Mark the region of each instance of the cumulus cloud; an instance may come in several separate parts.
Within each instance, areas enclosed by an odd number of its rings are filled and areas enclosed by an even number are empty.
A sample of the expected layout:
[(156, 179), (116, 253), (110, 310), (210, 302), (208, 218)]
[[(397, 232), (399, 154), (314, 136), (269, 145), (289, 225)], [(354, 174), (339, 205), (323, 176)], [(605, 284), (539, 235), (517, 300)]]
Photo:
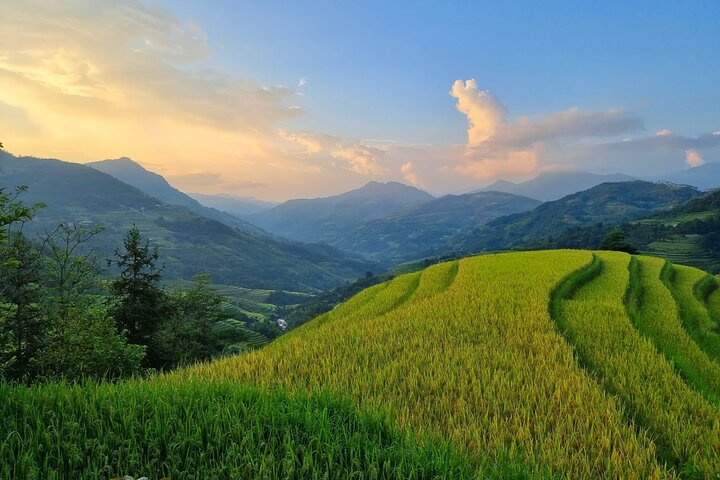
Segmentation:
[(654, 134), (658, 137), (662, 137), (671, 136), (674, 134), (668, 129), (664, 129), (660, 130)]
[(457, 99), (456, 109), (467, 116), (468, 123), (466, 152), (464, 160), (456, 169), (459, 173), (483, 180), (488, 180), (503, 176), (513, 178), (530, 177), (540, 172), (543, 166), (541, 155), (546, 144), (561, 140), (570, 141), (598, 137), (609, 137), (642, 128), (642, 120), (617, 109), (595, 112), (587, 112), (574, 108), (552, 114), (520, 117), (511, 122), (506, 120), (506, 108), (487, 90), (479, 91), (475, 79), (465, 81), (458, 80), (453, 84), (450, 95)]
[(477, 145), (482, 143), (494, 136), (499, 126), (504, 123), (505, 109), (488, 90), (478, 91), (476, 82), (473, 78), (464, 82), (460, 80), (455, 81), (451, 88), (450, 95), (457, 99), (456, 109), (467, 116), (468, 122), (468, 145)]
[(685, 151), (686, 161), (687, 165), (692, 168), (692, 167), (696, 167), (701, 166), (705, 164), (705, 162), (701, 155), (697, 150), (693, 149), (689, 149)]
[(411, 185), (418, 187), (422, 185), (416, 171), (415, 163), (413, 161), (409, 161), (402, 164), (400, 168), (404, 181)]

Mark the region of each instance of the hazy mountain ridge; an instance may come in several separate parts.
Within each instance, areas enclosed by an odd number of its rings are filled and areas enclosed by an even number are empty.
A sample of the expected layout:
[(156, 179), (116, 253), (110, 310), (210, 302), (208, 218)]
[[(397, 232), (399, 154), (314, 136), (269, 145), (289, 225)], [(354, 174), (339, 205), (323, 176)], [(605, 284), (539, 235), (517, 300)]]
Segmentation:
[(382, 218), (432, 200), (433, 196), (421, 190), (396, 182), (381, 183), (377, 182), (370, 182), (362, 187), (342, 194), (323, 198), (289, 200), (265, 212), (247, 217), (249, 221), (271, 233), (299, 241), (335, 245), (339, 234), (373, 219)]
[(669, 174), (653, 177), (657, 181), (663, 181), (694, 186), (702, 190), (706, 190), (714, 188), (720, 188), (720, 163), (710, 163)]
[(30, 235), (52, 228), (59, 222), (82, 223), (86, 225), (102, 225), (107, 229), (95, 239), (99, 254), (110, 256), (129, 227), (134, 224), (159, 248), (167, 279), (180, 278), (189, 279), (197, 273), (211, 273), (218, 283), (250, 287), (312, 291), (330, 288), (362, 275), (372, 267), (367, 262), (349, 257), (329, 247), (296, 243), (233, 228), (221, 222), (201, 216), (183, 207), (164, 204), (135, 187), (128, 185), (105, 173), (87, 166), (54, 160), (18, 157), (0, 151), (0, 185), (9, 188), (26, 184), (30, 189), (21, 197), (26, 203), (43, 202), (47, 204), (24, 229)]
[(458, 235), (472, 230), (496, 218), (510, 214), (528, 211), (538, 206), (541, 202), (529, 198), (501, 192), (479, 192), (465, 195), (446, 195), (387, 217), (370, 221), (344, 233), (335, 245), (345, 251), (375, 260), (406, 261), (440, 253), (448, 249), (448, 241)]
[(170, 185), (168, 181), (162, 176), (146, 169), (138, 163), (127, 157), (122, 157), (118, 159), (111, 159), (88, 163), (88, 166), (108, 174), (124, 183), (134, 186), (148, 195), (170, 205), (176, 205), (184, 207), (202, 216), (213, 219), (242, 230), (259, 234), (266, 233), (253, 225), (225, 212), (203, 205), (199, 201)]
[(589, 189), (603, 183), (632, 181), (637, 178), (623, 174), (598, 174), (576, 171), (561, 171), (544, 173), (533, 179), (518, 183), (514, 183), (506, 180), (499, 180), (480, 191), (497, 191), (515, 194), (543, 201), (553, 201), (578, 192)]
[(188, 193), (188, 195), (207, 207), (213, 208), (241, 218), (250, 215), (256, 214), (271, 209), (279, 204), (270, 202), (260, 200), (250, 197), (241, 197), (223, 194)]

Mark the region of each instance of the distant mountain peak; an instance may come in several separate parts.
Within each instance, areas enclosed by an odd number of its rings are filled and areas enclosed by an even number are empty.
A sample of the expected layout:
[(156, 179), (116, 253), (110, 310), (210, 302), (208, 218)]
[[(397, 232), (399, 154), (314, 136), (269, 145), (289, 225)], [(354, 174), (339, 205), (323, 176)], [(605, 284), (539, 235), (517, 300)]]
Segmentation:
[(545, 201), (552, 201), (580, 191), (586, 190), (602, 183), (632, 181), (636, 178), (622, 174), (598, 174), (580, 171), (555, 171), (543, 173), (532, 179), (523, 182), (515, 183), (505, 180), (499, 180), (482, 190), (492, 190), (505, 192)]

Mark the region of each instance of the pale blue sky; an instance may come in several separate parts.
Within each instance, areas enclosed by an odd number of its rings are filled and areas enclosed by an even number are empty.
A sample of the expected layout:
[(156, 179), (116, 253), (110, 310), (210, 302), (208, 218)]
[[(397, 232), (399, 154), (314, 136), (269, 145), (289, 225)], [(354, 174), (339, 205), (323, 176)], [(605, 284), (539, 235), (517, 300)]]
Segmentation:
[(460, 1), (456, 2), (318, 1), (198, 2), (173, 0), (162, 2), (181, 18), (193, 18), (201, 24), (214, 48), (211, 65), (266, 84), (295, 85), (299, 78), (308, 78), (298, 103), (308, 113), (291, 126), (357, 138), (389, 138), (406, 142), (463, 143), (465, 119), (458, 115), (447, 92), (456, 79), (476, 78), (479, 88), (492, 90), (513, 116), (554, 112), (577, 106), (590, 111), (618, 107), (641, 115), (648, 131), (666, 129), (689, 135), (720, 128), (720, 1), (534, 1), (514, 2)]
[(637, 176), (669, 173), (720, 159), (720, 1), (536, 1), (514, 2), (283, 1), (81, 0), (49, 2), (42, 0), (0, 0), (0, 132), (9, 151), (80, 162), (128, 156), (167, 177), (172, 184), (188, 191), (235, 194), (273, 200), (336, 194), (372, 181), (403, 181), (438, 194), (476, 189), (501, 178), (519, 182), (547, 171), (572, 169), (603, 173), (621, 172)]

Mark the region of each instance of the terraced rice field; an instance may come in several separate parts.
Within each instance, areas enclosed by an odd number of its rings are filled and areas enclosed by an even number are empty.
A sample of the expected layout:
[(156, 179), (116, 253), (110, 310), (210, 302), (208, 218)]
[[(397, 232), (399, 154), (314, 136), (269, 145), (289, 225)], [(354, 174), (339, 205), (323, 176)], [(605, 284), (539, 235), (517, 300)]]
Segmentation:
[[(720, 290), (711, 284), (718, 281), (695, 269), (673, 266), (651, 257), (634, 257), (621, 253), (566, 250), (485, 255), (441, 264), (372, 287), (262, 349), (153, 378), (81, 391), (63, 384), (39, 388), (1, 390), (9, 399), (2, 418), (20, 418), (0, 424), (5, 430), (18, 429), (23, 417), (33, 418), (33, 430), (15, 432), (15, 448), (0, 449), (0, 466), (22, 457), (24, 468), (42, 478), (65, 454), (48, 447), (49, 440), (39, 433), (47, 424), (71, 423), (73, 433), (63, 440), (76, 457), (85, 455), (89, 438), (96, 471), (199, 479), (180, 467), (190, 461), (196, 471), (215, 471), (226, 461), (249, 478), (342, 478), (327, 475), (335, 466), (349, 478), (712, 478), (720, 476), (720, 364), (714, 352), (720, 308)], [(226, 424), (215, 424), (215, 416), (228, 421), (234, 414), (232, 389), (268, 396), (271, 405), (244, 437), (238, 429), (229, 437), (228, 449), (238, 442), (244, 447), (230, 460), (215, 444)], [(163, 450), (144, 449), (139, 439), (171, 434), (171, 427), (191, 429), (193, 418), (209, 432), (173, 440), (176, 461), (162, 463)], [(132, 471), (120, 472), (124, 462), (94, 438), (130, 438), (124, 451)], [(38, 415), (38, 406), (60, 392), (72, 408), (58, 408), (55, 414)], [(212, 416), (204, 413), (218, 388), (223, 392)], [(253, 448), (258, 450), (257, 470), (250, 469)], [(123, 392), (130, 398), (153, 399), (123, 404)], [(115, 421), (102, 419), (108, 408), (115, 412)], [(215, 457), (197, 457), (209, 448)], [(132, 420), (139, 410), (144, 424)], [(317, 398), (333, 399), (316, 407)], [(129, 420), (116, 420), (123, 411)]]

